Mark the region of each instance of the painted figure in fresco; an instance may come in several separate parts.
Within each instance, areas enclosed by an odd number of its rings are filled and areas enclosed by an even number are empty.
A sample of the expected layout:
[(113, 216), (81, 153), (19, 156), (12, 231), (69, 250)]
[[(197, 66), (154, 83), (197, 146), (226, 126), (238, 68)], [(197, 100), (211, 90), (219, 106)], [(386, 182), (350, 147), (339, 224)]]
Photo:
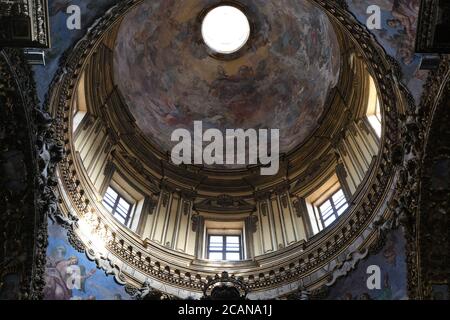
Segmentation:
[(67, 7), (71, 5), (71, 1), (69, 0), (56, 0), (58, 1), (53, 1), (53, 2), (50, 6), (50, 15), (53, 16), (57, 15), (60, 12), (65, 13), (67, 9)]
[(364, 293), (360, 296), (359, 300), (373, 300), (370, 295), (371, 294), (365, 293)]
[(349, 300), (347, 301), (353, 300), (353, 296), (352, 293), (348, 292), (346, 292), (343, 297), (342, 300)]
[(395, 246), (395, 243), (393, 239), (389, 239), (387, 242), (386, 247), (383, 252), (383, 256), (387, 263), (390, 265), (395, 267), (397, 262), (397, 254)]
[(377, 299), (378, 300), (392, 300), (392, 290), (389, 279), (389, 274), (386, 274), (384, 278), (384, 281), (382, 290), (380, 294)]
[[(96, 273), (96, 269), (92, 269), (87, 274), (85, 267), (78, 264), (78, 258), (74, 256), (70, 257), (67, 259), (64, 258), (66, 252), (64, 247), (58, 247), (52, 253), (48, 260), (45, 277), (46, 281), (46, 285), (44, 289), (44, 295), (46, 300), (69, 300), (73, 298), (72, 289), (77, 289), (82, 291), (86, 291), (84, 285), (86, 280)], [(79, 287), (77, 287), (76, 283), (79, 283)], [(72, 268), (74, 266), (77, 268)]]
[(418, 16), (420, 5), (419, 0), (394, 0), (393, 7), (391, 13), (394, 18), (387, 21), (389, 26), (394, 28), (400, 25), (404, 27), (408, 38), (415, 39), (416, 29), (416, 24)]
[(419, 0), (394, 0), (393, 6), (391, 12), (394, 19), (387, 20), (387, 23), (390, 27), (395, 28), (402, 26), (405, 34), (400, 42), (397, 52), (398, 57), (407, 65), (413, 62), (415, 56), (414, 49), (415, 40), (417, 29), (417, 22), (420, 5)]

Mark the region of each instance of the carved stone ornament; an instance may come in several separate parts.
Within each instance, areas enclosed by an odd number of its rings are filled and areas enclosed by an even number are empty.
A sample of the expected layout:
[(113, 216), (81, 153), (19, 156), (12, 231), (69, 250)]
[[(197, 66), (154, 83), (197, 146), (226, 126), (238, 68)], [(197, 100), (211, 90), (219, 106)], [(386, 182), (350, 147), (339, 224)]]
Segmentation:
[(230, 276), (227, 272), (223, 272), (220, 276), (217, 275), (208, 279), (203, 288), (203, 295), (202, 300), (246, 300), (247, 295), (249, 290), (247, 286), (240, 279), (236, 279), (234, 276)]
[(48, 113), (40, 109), (30, 68), (19, 50), (3, 49), (0, 53), (0, 140), (1, 153), (0, 158), (0, 241), (2, 245), (0, 251), (0, 286), (2, 286), (6, 277), (14, 277), (17, 281), (17, 286), (8, 290), (11, 299), (41, 299), (43, 288), (45, 284), (44, 277), (46, 261), (47, 237), (47, 217), (56, 219), (59, 211), (57, 199), (53, 188), (58, 184), (55, 175), (56, 164), (65, 157), (63, 146), (54, 136), (53, 120)]
[(448, 35), (448, 31), (450, 28), (450, 2), (443, 0), (422, 0), (417, 30), (416, 45), (416, 51), (423, 53), (450, 53), (450, 39)]
[(48, 5), (47, 0), (16, 0), (14, 1), (0, 1), (0, 47), (20, 47), (22, 48), (29, 47), (50, 48), (50, 35), (49, 24)]
[(126, 290), (128, 294), (129, 294), (136, 300), (175, 300), (175, 297), (172, 296), (164, 293), (153, 288), (152, 287), (150, 281), (146, 280), (141, 288), (138, 289), (133, 287), (127, 286), (126, 285)]
[(330, 281), (325, 285), (330, 286), (331, 286), (336, 283), (337, 280), (342, 277), (347, 275), (350, 271), (354, 270), (358, 263), (366, 257), (368, 253), (368, 252), (367, 248), (364, 252), (353, 252), (349, 254), (348, 255), (344, 261), (340, 263), (334, 268)]
[(237, 198), (226, 195), (222, 195), (215, 198), (208, 198), (199, 203), (195, 205), (195, 209), (208, 212), (229, 212), (233, 213), (246, 212), (251, 212), (255, 210), (255, 206), (241, 198)]

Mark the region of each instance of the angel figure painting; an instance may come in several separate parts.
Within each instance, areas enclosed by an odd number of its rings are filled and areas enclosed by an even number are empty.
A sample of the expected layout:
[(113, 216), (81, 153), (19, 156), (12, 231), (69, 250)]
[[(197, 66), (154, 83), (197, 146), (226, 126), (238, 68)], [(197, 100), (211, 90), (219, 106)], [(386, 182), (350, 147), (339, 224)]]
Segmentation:
[(124, 287), (117, 283), (113, 277), (107, 275), (98, 268), (96, 264), (88, 259), (85, 253), (81, 253), (74, 249), (70, 244), (67, 237), (67, 231), (62, 227), (49, 221), (49, 245), (47, 251), (47, 262), (45, 276), (46, 284), (44, 290), (44, 296), (46, 300), (127, 300), (131, 298), (125, 291)]

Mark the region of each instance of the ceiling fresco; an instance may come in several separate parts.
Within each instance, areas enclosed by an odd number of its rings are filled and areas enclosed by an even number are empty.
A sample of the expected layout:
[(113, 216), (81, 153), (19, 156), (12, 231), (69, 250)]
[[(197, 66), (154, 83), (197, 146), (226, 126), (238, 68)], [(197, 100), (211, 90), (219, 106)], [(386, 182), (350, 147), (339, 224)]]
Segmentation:
[(114, 54), (114, 68), (115, 80), (138, 126), (150, 141), (167, 152), (175, 145), (169, 140), (174, 129), (183, 128), (193, 131), (193, 121), (203, 120), (203, 129), (216, 128), (222, 130), (255, 128), (280, 129), (280, 149), (282, 153), (288, 152), (301, 143), (313, 132), (323, 111), (328, 94), (338, 81), (340, 69), (340, 53), (338, 41), (331, 24), (325, 14), (308, 2), (295, 0), (268, 1), (258, 0), (248, 1), (248, 16), (255, 26), (249, 42), (249, 47), (236, 59), (225, 61), (210, 56), (198, 33), (198, 16), (203, 9), (217, 1), (203, 0), (181, 1), (166, 0), (145, 2), (133, 9), (124, 19), (119, 31)]
[(369, 5), (377, 5), (381, 10), (381, 28), (370, 30), (389, 55), (396, 58), (402, 70), (404, 83), (409, 89), (418, 104), (423, 91), (423, 87), (429, 72), (420, 68), (421, 62), (424, 55), (415, 52), (415, 44), (420, 3), (420, 0), (353, 0), (348, 2), (349, 9), (361, 23), (365, 24), (370, 15), (366, 12)]

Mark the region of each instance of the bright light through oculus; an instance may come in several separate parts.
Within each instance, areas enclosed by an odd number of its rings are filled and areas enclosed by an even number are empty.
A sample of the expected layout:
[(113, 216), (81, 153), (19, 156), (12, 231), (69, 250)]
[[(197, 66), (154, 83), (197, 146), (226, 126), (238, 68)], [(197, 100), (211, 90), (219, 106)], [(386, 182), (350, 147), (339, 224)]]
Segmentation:
[(250, 34), (250, 24), (245, 14), (238, 9), (232, 6), (220, 6), (210, 11), (204, 18), (202, 26), (202, 35), (205, 42), (213, 51), (223, 54), (230, 54), (238, 51), (245, 45), (249, 38)]

